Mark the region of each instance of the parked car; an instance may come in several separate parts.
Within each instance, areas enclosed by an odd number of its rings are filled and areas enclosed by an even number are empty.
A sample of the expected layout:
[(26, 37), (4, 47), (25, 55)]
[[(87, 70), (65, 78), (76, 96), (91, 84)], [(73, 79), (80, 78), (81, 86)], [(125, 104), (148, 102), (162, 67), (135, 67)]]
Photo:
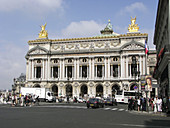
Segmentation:
[(99, 108), (99, 107), (103, 108), (104, 106), (104, 101), (101, 99), (95, 98), (91, 98), (87, 101), (86, 105), (87, 103), (87, 108), (91, 108), (89, 107), (95, 108)]
[(113, 105), (111, 106), (116, 105), (117, 105), (116, 99), (114, 98), (106, 98), (105, 101), (105, 105)]

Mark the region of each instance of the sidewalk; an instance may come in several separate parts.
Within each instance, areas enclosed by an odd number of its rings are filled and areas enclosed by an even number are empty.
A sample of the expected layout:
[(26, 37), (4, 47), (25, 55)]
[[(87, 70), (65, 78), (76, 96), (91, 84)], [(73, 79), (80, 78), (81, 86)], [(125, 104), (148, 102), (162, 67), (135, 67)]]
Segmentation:
[(145, 112), (147, 111), (139, 111), (131, 110), (133, 111), (129, 111), (129, 113), (139, 114), (143, 115), (147, 115), (156, 116), (168, 117), (169, 116), (165, 113), (163, 112), (159, 113), (161, 112), (154, 113), (153, 111)]

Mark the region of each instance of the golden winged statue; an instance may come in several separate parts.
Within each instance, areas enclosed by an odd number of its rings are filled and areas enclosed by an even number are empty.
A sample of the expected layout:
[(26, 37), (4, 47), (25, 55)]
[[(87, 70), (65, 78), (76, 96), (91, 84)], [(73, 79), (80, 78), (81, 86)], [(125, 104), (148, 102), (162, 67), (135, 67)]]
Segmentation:
[(45, 25), (40, 26), (41, 28), (41, 30), (39, 34), (39, 38), (48, 38), (48, 34), (47, 30), (45, 30), (47, 23), (45, 23)]
[(136, 20), (136, 15), (135, 18), (132, 18), (131, 16), (131, 23), (128, 28), (129, 32), (138, 32), (139, 28), (138, 24), (135, 24)]

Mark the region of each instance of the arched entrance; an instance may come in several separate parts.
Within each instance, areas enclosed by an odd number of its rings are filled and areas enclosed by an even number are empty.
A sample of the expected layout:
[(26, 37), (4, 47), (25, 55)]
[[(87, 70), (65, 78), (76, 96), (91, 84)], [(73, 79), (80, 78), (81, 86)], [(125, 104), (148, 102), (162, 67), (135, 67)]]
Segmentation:
[(40, 88), (42, 87), (38, 84), (34, 85), (34, 88)]
[(68, 84), (66, 86), (66, 96), (72, 97), (72, 85)]
[(103, 86), (99, 84), (99, 85), (96, 86), (96, 95), (98, 98), (98, 96), (102, 97), (103, 95)]
[(81, 91), (80, 96), (84, 97), (84, 96), (88, 94), (88, 90), (87, 85), (86, 86), (85, 84), (81, 86)]
[(53, 85), (52, 87), (52, 91), (54, 94), (54, 96), (58, 96), (58, 86), (57, 85)]
[(120, 86), (117, 84), (116, 84), (112, 86), (112, 96), (116, 96), (115, 95), (119, 90), (120, 92)]

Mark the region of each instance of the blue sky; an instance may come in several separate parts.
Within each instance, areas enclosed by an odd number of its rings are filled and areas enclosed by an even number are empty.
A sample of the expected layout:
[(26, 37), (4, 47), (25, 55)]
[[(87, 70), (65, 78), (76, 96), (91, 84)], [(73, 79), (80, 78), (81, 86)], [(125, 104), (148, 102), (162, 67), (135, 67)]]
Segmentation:
[(140, 26), (139, 32), (144, 33), (149, 33), (149, 39), (148, 44), (150, 48), (155, 48), (152, 42), (153, 38), (154, 30), (157, 8), (158, 0), (93, 0), (0, 0), (0, 32), (1, 30), (0, 39), (0, 89), (9, 89), (13, 83), (13, 78), (18, 77), (22, 73), (26, 73), (26, 65), (25, 56), (28, 50), (28, 40), (33, 40), (38, 38), (38, 34), (41, 30), (40, 26), (45, 24), (47, 21), (47, 25), (46, 29), (48, 30), (49, 38), (52, 39), (65, 38), (86, 37), (95, 36), (100, 34), (100, 30), (104, 29), (110, 18), (113, 28), (114, 32), (121, 34), (126, 34), (128, 26), (130, 23), (130, 17), (137, 17), (136, 23)]

